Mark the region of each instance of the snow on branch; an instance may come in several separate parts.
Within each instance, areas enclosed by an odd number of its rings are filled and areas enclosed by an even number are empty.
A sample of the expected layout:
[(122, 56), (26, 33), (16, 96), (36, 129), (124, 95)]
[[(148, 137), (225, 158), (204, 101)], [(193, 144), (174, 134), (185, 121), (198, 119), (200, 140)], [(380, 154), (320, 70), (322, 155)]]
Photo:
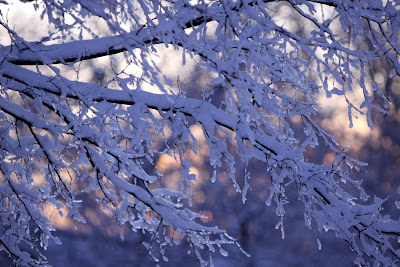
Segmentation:
[[(187, 241), (201, 265), (213, 264), (211, 254), (217, 250), (226, 257), (224, 246), (239, 243), (224, 230), (201, 223), (203, 216), (192, 207), (193, 185), (198, 178), (191, 170), (193, 163), (186, 152), (197, 153), (200, 137), (208, 147), (206, 160), (215, 181), (218, 173), (224, 170), (244, 202), (251, 193), (250, 174), (246, 167), (244, 178), (238, 175), (238, 162), (258, 161), (266, 167), (265, 179), (271, 179), (266, 205), (275, 205), (279, 221), (276, 226), (285, 238), (286, 207), (289, 203), (287, 191), (295, 189), (299, 200), (303, 204), (306, 225), (322, 231), (334, 231), (337, 237), (346, 241), (356, 254), (355, 263), (361, 266), (375, 265), (394, 266), (400, 261), (399, 244), (400, 222), (381, 213), (383, 200), (375, 198), (370, 203), (356, 172), (365, 165), (350, 156), (331, 134), (321, 127), (319, 96), (334, 97), (347, 104), (350, 128), (355, 117), (365, 116), (372, 129), (371, 110), (387, 113), (389, 106), (388, 92), (384, 92), (369, 70), (370, 64), (386, 59), (391, 69), (390, 79), (400, 75), (399, 54), (400, 5), (396, 1), (358, 1), (139, 1), (48, 1), (35, 1), (34, 7), (50, 30), (43, 36), (34, 36), (38, 41), (29, 41), (1, 16), (0, 23), (10, 40), (0, 45), (0, 222), (0, 248), (10, 255), (17, 265), (46, 265), (46, 259), (38, 246), (46, 248), (49, 240), (60, 241), (51, 235), (55, 229), (44, 213), (44, 206), (50, 205), (59, 211), (68, 210), (67, 217), (85, 223), (79, 209), (86, 204), (81, 198), (86, 193), (95, 192), (98, 204), (120, 224), (147, 233), (152, 242), (143, 244), (155, 261), (168, 260), (165, 247), (179, 243), (166, 233), (171, 229)], [(155, 59), (169, 46), (182, 53), (182, 64), (194, 64), (206, 71), (211, 80), (203, 89), (202, 97), (196, 97), (178, 81), (176, 85), (163, 75), (160, 62)], [(158, 171), (155, 164), (165, 154), (179, 161), (179, 189), (165, 187), (163, 174)], [(93, 69), (95, 58), (110, 59), (109, 81), (79, 76)], [(331, 165), (307, 159), (307, 149), (323, 146), (336, 156)], [(282, 7), (288, 8), (298, 22), (295, 26), (278, 11)], [(358, 91), (362, 92), (362, 103), (355, 103), (350, 96)], [(201, 137), (194, 133), (193, 124), (201, 128)], [(26, 244), (32, 247), (37, 256), (23, 249)], [(92, 21), (102, 22), (106, 30), (101, 30)], [(294, 126), (293, 119), (299, 119), (300, 128)]]

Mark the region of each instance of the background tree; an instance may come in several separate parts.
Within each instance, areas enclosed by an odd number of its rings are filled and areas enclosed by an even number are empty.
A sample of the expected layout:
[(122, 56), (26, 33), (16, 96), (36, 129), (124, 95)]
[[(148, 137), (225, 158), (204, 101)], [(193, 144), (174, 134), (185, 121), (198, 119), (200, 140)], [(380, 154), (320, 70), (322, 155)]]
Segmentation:
[[(50, 1), (31, 2), (48, 27), (48, 33), (36, 40), (29, 40), (8, 24), (4, 9), (0, 23), (8, 37), (0, 47), (1, 92), (0, 97), (0, 172), (1, 220), (0, 247), (19, 265), (43, 265), (47, 262), (39, 247), (47, 247), (49, 240), (60, 241), (52, 235), (54, 228), (43, 212), (45, 204), (50, 204), (62, 213), (67, 208), (65, 216), (84, 222), (78, 208), (86, 204), (85, 193), (96, 192), (98, 204), (120, 224), (148, 233), (148, 241), (143, 243), (155, 261), (168, 260), (165, 248), (185, 239), (202, 266), (212, 262), (211, 254), (216, 251), (226, 256), (225, 245), (238, 243), (226, 231), (201, 223), (202, 215), (191, 208), (196, 179), (188, 153), (201, 151), (198, 132), (204, 138), (212, 174), (211, 181), (215, 183), (218, 173), (226, 173), (234, 189), (246, 203), (251, 182), (253, 163), (262, 164), (264, 176), (270, 183), (265, 203), (274, 206), (279, 220), (275, 227), (284, 235), (285, 206), (289, 203), (287, 189), (295, 190), (299, 201), (303, 204), (306, 227), (333, 232), (348, 243), (355, 254), (355, 263), (359, 265), (379, 264), (396, 265), (400, 257), (397, 239), (400, 234), (400, 222), (381, 213), (383, 200), (376, 197), (369, 201), (355, 172), (362, 164), (348, 155), (348, 148), (342, 146), (321, 127), (319, 95), (337, 96), (347, 104), (349, 124), (352, 128), (354, 118), (364, 116), (372, 129), (371, 111), (376, 110), (386, 114), (389, 109), (390, 86), (382, 88), (369, 70), (374, 61), (385, 60), (389, 66), (389, 77), (394, 80), (400, 73), (399, 53), (400, 5), (397, 1), (285, 1), (307, 27), (302, 30), (282, 23), (276, 15), (277, 1), (101, 1)], [(168, 45), (181, 52), (183, 66), (188, 61), (194, 61), (208, 72), (210, 82), (202, 85), (202, 93), (193, 93), (182, 80), (170, 81), (162, 72), (155, 56)], [(159, 158), (168, 156), (177, 160), (179, 172), (179, 186), (173, 190), (154, 164)], [(97, 68), (97, 79), (82, 77), (86, 68), (95, 68), (91, 62), (100, 57), (108, 57), (110, 77)], [(318, 146), (328, 150), (335, 156), (329, 164), (307, 157), (307, 151)], [(363, 99), (359, 103), (351, 96), (362, 91)], [(237, 173), (238, 164), (244, 165), (244, 173)]]

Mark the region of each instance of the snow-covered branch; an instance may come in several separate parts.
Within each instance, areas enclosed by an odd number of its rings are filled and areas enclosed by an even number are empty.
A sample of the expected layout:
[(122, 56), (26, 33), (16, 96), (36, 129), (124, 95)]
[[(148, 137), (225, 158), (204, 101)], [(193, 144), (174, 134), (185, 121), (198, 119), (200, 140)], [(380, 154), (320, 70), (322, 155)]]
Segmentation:
[[(37, 226), (41, 235), (39, 244), (44, 248), (52, 237), (53, 226), (43, 212), (46, 203), (61, 211), (66, 207), (69, 212), (67, 217), (84, 223), (85, 219), (80, 213), (82, 192), (96, 192), (98, 203), (121, 225), (128, 224), (133, 231), (140, 230), (148, 234), (154, 243), (144, 243), (154, 260), (159, 260), (152, 252), (155, 245), (165, 261), (165, 247), (176, 243), (167, 233), (170, 228), (188, 241), (201, 265), (212, 264), (212, 257), (204, 261), (204, 252), (211, 253), (220, 248), (222, 256), (226, 254), (221, 246), (238, 243), (223, 230), (202, 224), (201, 214), (192, 207), (192, 186), (197, 178), (191, 171), (192, 163), (186, 152), (197, 153), (200, 137), (208, 148), (206, 160), (215, 181), (216, 173), (224, 169), (244, 203), (250, 189), (248, 168), (242, 178), (237, 173), (237, 162), (258, 161), (266, 167), (265, 178), (271, 180), (266, 205), (275, 205), (283, 237), (289, 184), (294, 184), (299, 201), (304, 205), (306, 225), (311, 228), (315, 224), (319, 231), (333, 231), (356, 252), (356, 265), (381, 264), (387, 266), (398, 264), (400, 257), (397, 239), (400, 235), (400, 222), (382, 214), (383, 200), (376, 198), (370, 203), (355, 170), (364, 165), (346, 154), (346, 150), (319, 124), (319, 95), (336, 96), (347, 104), (350, 126), (355, 117), (365, 115), (372, 129), (371, 111), (375, 109), (386, 113), (390, 104), (384, 91), (370, 73), (369, 65), (386, 58), (394, 75), (399, 75), (399, 3), (392, 1), (290, 1), (177, 1), (105, 1), (36, 1), (34, 7), (48, 16), (49, 34), (37, 37), (37, 41), (28, 41), (3, 18), (0, 23), (11, 39), (0, 46), (0, 169), (0, 247), (21, 265), (46, 264), (44, 256), (40, 254), (29, 224)], [(196, 64), (206, 71), (210, 79), (203, 89), (202, 97), (188, 96), (181, 83), (174, 84), (164, 77), (156, 58), (169, 45), (182, 53), (182, 64)], [(157, 171), (155, 164), (165, 154), (179, 160), (180, 186), (176, 191), (164, 186), (162, 174)], [(110, 79), (104, 83), (79, 76), (83, 68), (90, 69), (93, 59), (110, 58)], [(323, 146), (336, 156), (331, 164), (313, 162), (306, 157), (307, 149)], [(299, 25), (292, 26), (278, 10), (283, 6), (290, 9)], [(363, 96), (361, 103), (354, 103), (349, 96), (359, 90)], [(37, 256), (22, 250), (24, 243), (36, 248)], [(104, 22), (107, 31), (99, 30), (90, 19)], [(201, 136), (195, 135), (192, 125), (200, 126)], [(296, 128), (291, 121), (296, 118), (302, 127)], [(216, 100), (216, 89), (221, 91), (222, 99)], [(78, 190), (71, 184), (76, 182), (82, 187)]]

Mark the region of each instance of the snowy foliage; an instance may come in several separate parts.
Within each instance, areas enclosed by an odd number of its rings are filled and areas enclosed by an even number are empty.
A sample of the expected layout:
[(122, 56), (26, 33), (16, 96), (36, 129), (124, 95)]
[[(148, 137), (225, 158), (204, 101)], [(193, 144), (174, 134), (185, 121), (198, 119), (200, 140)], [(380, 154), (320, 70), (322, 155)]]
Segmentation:
[[(180, 243), (167, 234), (170, 228), (187, 240), (201, 265), (212, 264), (212, 253), (216, 251), (225, 256), (224, 246), (237, 243), (226, 231), (202, 224), (200, 215), (191, 209), (192, 196), (191, 185), (197, 178), (190, 170), (192, 162), (183, 155), (186, 150), (198, 151), (198, 143), (189, 126), (199, 124), (209, 148), (209, 164), (214, 171), (210, 181), (215, 181), (217, 172), (226, 171), (236, 191), (242, 194), (243, 203), (250, 192), (251, 173), (240, 174), (236, 172), (237, 161), (247, 162), (256, 160), (265, 164), (265, 179), (272, 179), (266, 204), (276, 206), (277, 226), (284, 236), (286, 193), (289, 184), (295, 184), (299, 199), (304, 205), (305, 224), (309, 227), (317, 227), (319, 231), (334, 231), (337, 237), (346, 241), (355, 253), (355, 263), (359, 265), (398, 265), (399, 258), (400, 221), (381, 213), (383, 199), (368, 200), (356, 171), (363, 164), (345, 154), (348, 149), (337, 143), (336, 139), (321, 128), (318, 118), (321, 108), (318, 101), (321, 93), (329, 97), (336, 95), (348, 104), (348, 120), (351, 128), (355, 117), (365, 117), (372, 129), (371, 111), (376, 110), (386, 113), (390, 105), (386, 94), (370, 73), (370, 63), (383, 58), (392, 65), (391, 78), (400, 74), (400, 5), (399, 1), (351, 0), (296, 0), (282, 1), (309, 26), (300, 32), (279, 21), (276, 10), (280, 1), (241, 0), (205, 1), (171, 0), (107, 1), (83, 0), (25, 0), (23, 5), (33, 5), (49, 30), (48, 34), (37, 40), (28, 40), (8, 23), (5, 8), (8, 1), (0, 1), (1, 10), (0, 25), (9, 35), (9, 43), (0, 46), (0, 248), (22, 266), (46, 265), (46, 257), (40, 253), (50, 240), (60, 242), (52, 233), (55, 229), (43, 212), (44, 205), (50, 204), (61, 212), (65, 207), (69, 212), (63, 215), (83, 222), (85, 218), (79, 214), (79, 207), (85, 204), (79, 196), (96, 191), (98, 204), (120, 224), (129, 224), (132, 230), (147, 233), (151, 242), (144, 243), (156, 262), (168, 260), (164, 247)], [(182, 52), (182, 65), (191, 60), (206, 70), (213, 79), (203, 90), (202, 98), (188, 97), (182, 85), (179, 92), (173, 90), (175, 83), (165, 78), (154, 58), (167, 46)], [(155, 169), (154, 161), (164, 153), (179, 158), (181, 171), (180, 190), (171, 190), (162, 185), (162, 174)], [(102, 83), (80, 79), (80, 65), (100, 57), (108, 58), (114, 76)], [(307, 149), (322, 145), (337, 155), (332, 164), (311, 161), (305, 156)], [(360, 89), (364, 96), (362, 104), (353, 103), (349, 95)], [(214, 90), (223, 90), (223, 99), (217, 104), (213, 103)], [(300, 133), (293, 129), (292, 118), (297, 118), (304, 130)], [(146, 83), (158, 90), (143, 90)], [(101, 22), (106, 28), (99, 30), (94, 25)], [(80, 188), (72, 186), (72, 180), (78, 180)], [(118, 68), (116, 63), (125, 64), (125, 68)]]

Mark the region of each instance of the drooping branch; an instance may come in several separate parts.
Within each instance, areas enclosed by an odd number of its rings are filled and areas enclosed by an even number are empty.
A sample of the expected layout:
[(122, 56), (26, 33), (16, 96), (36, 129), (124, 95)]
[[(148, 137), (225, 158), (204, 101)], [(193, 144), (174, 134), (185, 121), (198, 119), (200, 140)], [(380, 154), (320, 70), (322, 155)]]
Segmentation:
[[(206, 127), (212, 129), (209, 124), (211, 118), (213, 124), (217, 124), (235, 132), (240, 126), (240, 120), (217, 108), (210, 103), (205, 101), (172, 95), (156, 94), (140, 90), (132, 90), (128, 92), (121, 90), (111, 89), (88, 83), (78, 82), (74, 82), (64, 79), (63, 80), (44, 76), (4, 61), (0, 66), (4, 66), (4, 70), (3, 75), (14, 80), (31, 87), (57, 95), (61, 95), (65, 92), (66, 97), (93, 102), (97, 102), (106, 101), (110, 103), (117, 104), (133, 105), (137, 103), (143, 103), (147, 106), (152, 109), (163, 111), (175, 110), (191, 116)], [(275, 138), (265, 135), (263, 136), (255, 136), (257, 142), (265, 148), (271, 153), (276, 156), (284, 157), (287, 150)], [(32, 90), (23, 86), (19, 89), (15, 88), (17, 90)], [(242, 138), (251, 138), (244, 132)]]

